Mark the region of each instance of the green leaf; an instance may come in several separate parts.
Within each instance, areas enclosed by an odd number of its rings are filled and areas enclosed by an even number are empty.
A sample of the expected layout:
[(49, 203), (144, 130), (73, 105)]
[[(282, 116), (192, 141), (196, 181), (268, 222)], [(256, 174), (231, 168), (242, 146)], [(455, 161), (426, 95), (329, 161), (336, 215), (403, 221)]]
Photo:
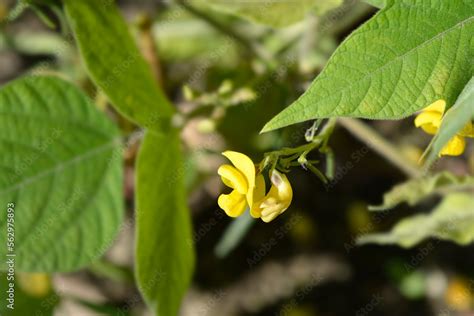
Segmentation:
[[(53, 77), (27, 77), (11, 83), (0, 90), (0, 123), (2, 127), (1, 148), (0, 200), (1, 204), (0, 244), (6, 245), (6, 223), (8, 203), (14, 203), (16, 270), (21, 271), (42, 271), (46, 272), (75, 270), (87, 264), (102, 254), (113, 240), (123, 216), (122, 189), (122, 169), (120, 136), (114, 124), (90, 102), (88, 98), (72, 84)], [(7, 248), (0, 246), (0, 256), (5, 258)], [(4, 260), (0, 268), (6, 269)]]
[[(342, 4), (343, 0), (293, 0), (289, 1), (273, 0), (262, 1), (258, 0), (235, 1), (233, 0), (206, 0), (206, 6), (219, 11), (242, 17), (253, 22), (263, 24), (274, 27), (285, 27), (300, 21), (304, 19), (307, 14), (312, 11), (316, 14), (321, 15), (337, 7)], [(201, 5), (201, 0), (197, 2)]]
[(427, 167), (437, 158), (439, 153), (452, 137), (453, 137), (467, 124), (472, 120), (474, 120), (474, 77), (472, 77), (458, 98), (454, 106), (447, 111), (444, 117), (440, 128), (437, 134), (436, 134), (427, 150), (429, 154), (426, 164)]
[(472, 76), (472, 62), (473, 56), (472, 35), (474, 31), (474, 5), (473, 1), (454, 0), (450, 1), (440, 0), (390, 0), (384, 9), (380, 11), (370, 20), (350, 35), (338, 48), (322, 72), (313, 82), (308, 90), (296, 101), (265, 125), (262, 132), (268, 131), (311, 119), (343, 116), (376, 119), (396, 119), (406, 117), (439, 99), (446, 99), (448, 104), (453, 104), (462, 89)]
[(136, 181), (137, 195), (137, 207), (136, 266), (137, 280), (141, 292), (148, 305), (160, 316), (177, 315), (182, 298), (190, 283), (194, 265), (194, 257), (191, 228), (190, 213), (188, 209), (184, 183), (184, 174), (188, 169), (183, 163), (178, 132), (174, 132), (166, 136), (159, 136), (147, 131), (138, 156)]
[(371, 5), (380, 9), (384, 7), (386, 3), (386, 0), (365, 0), (363, 1)]
[(374, 210), (386, 210), (394, 207), (402, 202), (406, 202), (412, 206), (416, 204), (430, 195), (444, 191), (457, 190), (469, 188), (474, 188), (474, 177), (470, 176), (456, 176), (446, 171), (434, 175), (410, 180), (406, 182), (394, 186), (388, 193), (384, 194), (384, 200), (382, 205), (378, 206), (370, 206), (369, 209)]
[(167, 130), (173, 109), (164, 95), (158, 88), (156, 83), (147, 64), (142, 57), (129, 32), (122, 16), (114, 4), (98, 3), (94, 0), (64, 0), (68, 20), (79, 46), (80, 52), (89, 73), (94, 81), (107, 95), (119, 112), (129, 119), (143, 126), (159, 131)]
[(474, 195), (463, 193), (454, 193), (446, 196), (440, 204), (435, 208), (431, 214), (425, 215), (417, 215), (406, 218), (397, 223), (391, 231), (387, 233), (371, 234), (363, 236), (358, 240), (359, 244), (373, 243), (382, 244), (397, 244), (403, 247), (408, 248), (413, 246), (425, 239), (432, 237), (440, 239), (453, 241), (462, 245), (466, 245), (474, 241)]

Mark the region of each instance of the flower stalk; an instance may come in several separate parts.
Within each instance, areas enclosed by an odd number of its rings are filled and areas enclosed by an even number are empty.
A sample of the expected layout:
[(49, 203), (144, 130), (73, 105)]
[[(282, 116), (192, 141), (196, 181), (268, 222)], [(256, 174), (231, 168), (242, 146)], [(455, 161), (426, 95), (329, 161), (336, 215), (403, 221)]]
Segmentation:
[[(227, 151), (222, 154), (233, 164), (224, 164), (217, 170), (224, 184), (233, 190), (228, 194), (221, 194), (218, 199), (219, 206), (231, 217), (239, 217), (248, 209), (251, 216), (255, 218), (260, 218), (265, 222), (270, 222), (287, 210), (291, 203), (293, 196), (293, 191), (290, 183), (286, 175), (292, 167), (300, 166), (304, 169), (312, 172), (325, 183), (329, 182), (327, 178), (315, 165), (320, 161), (307, 159), (307, 155), (315, 149), (326, 155), (326, 159), (330, 161), (333, 157), (332, 152), (328, 146), (328, 142), (336, 123), (336, 118), (328, 119), (328, 121), (319, 134), (315, 134), (321, 124), (321, 120), (316, 120), (304, 135), (308, 143), (294, 148), (285, 148), (267, 153), (259, 164), (254, 165), (251, 159), (242, 153)], [(328, 162), (327, 170), (333, 170), (333, 162)], [(270, 189), (266, 190), (266, 182), (270, 182)], [(266, 176), (269, 181), (264, 181)]]

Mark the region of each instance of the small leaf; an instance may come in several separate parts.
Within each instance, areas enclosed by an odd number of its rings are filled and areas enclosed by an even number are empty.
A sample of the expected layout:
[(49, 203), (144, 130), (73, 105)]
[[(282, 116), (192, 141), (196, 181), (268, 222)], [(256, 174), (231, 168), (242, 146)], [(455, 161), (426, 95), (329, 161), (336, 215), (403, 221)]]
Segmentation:
[[(0, 231), (5, 232), (12, 224), (6, 224), (7, 214), (14, 214), (15, 245), (13, 250), (16, 255), (16, 271), (50, 272), (75, 270), (84, 266), (101, 255), (114, 239), (123, 215), (121, 142), (117, 128), (87, 98), (83, 93), (71, 84), (55, 77), (26, 77), (4, 86), (0, 91), (0, 124), (2, 128), (0, 143), (1, 155), (0, 192), (1, 212)], [(8, 249), (4, 246), (0, 248), (0, 256), (5, 258)], [(0, 244), (6, 245), (7, 234), (1, 233)], [(8, 203), (13, 203), (14, 207), (7, 209)], [(6, 269), (4, 259), (0, 268)]]
[(109, 3), (92, 0), (64, 0), (65, 7), (69, 23), (77, 40), (82, 57), (89, 73), (94, 81), (107, 95), (113, 104), (122, 115), (142, 126), (151, 128), (157, 131), (162, 131), (168, 128), (170, 118), (173, 113), (173, 109), (163, 93), (159, 90), (148, 66), (141, 55), (130, 34), (123, 18), (113, 2)]
[(373, 243), (382, 244), (397, 244), (405, 248), (411, 247), (428, 238), (432, 237), (440, 239), (453, 241), (462, 245), (466, 245), (474, 241), (474, 195), (463, 193), (454, 193), (446, 196), (440, 204), (429, 215), (417, 215), (406, 218), (397, 223), (391, 232), (365, 235), (358, 239), (359, 244)]
[(370, 20), (350, 35), (339, 47), (333, 55), (325, 68), (301, 97), (264, 126), (262, 132), (268, 131), (311, 119), (343, 116), (376, 119), (397, 119), (406, 117), (439, 99), (446, 99), (448, 104), (452, 104), (472, 75), (473, 50), (471, 44), (474, 27), (474, 3), (470, 1), (454, 0), (450, 1), (440, 0), (392, 0)]
[(370, 206), (369, 209), (374, 210), (386, 210), (394, 207), (402, 202), (406, 202), (412, 206), (416, 204), (430, 195), (442, 191), (453, 190), (457, 190), (469, 188), (474, 188), (474, 177), (470, 176), (456, 176), (448, 172), (442, 172), (434, 175), (421, 178), (413, 179), (395, 186), (387, 193), (384, 194), (384, 201), (382, 205), (378, 206)]
[(184, 183), (184, 174), (187, 170), (183, 163), (180, 145), (179, 135), (175, 132), (166, 136), (159, 136), (147, 131), (138, 156), (136, 181), (137, 193), (137, 205), (136, 270), (139, 289), (148, 305), (160, 316), (177, 315), (182, 298), (190, 283), (194, 264), (194, 254), (193, 250), (190, 215), (187, 205)]
[[(307, 14), (311, 11), (321, 16), (330, 10), (335, 8), (342, 4), (343, 0), (282, 0), (265, 0), (267, 1), (255, 0), (238, 1), (230, 0), (206, 0), (206, 6), (219, 11), (239, 16), (256, 23), (259, 23), (274, 27), (285, 27), (300, 21), (304, 19)], [(201, 4), (200, 0), (197, 4)]]
[(429, 154), (425, 167), (429, 167), (438, 156), (439, 152), (441, 151), (451, 138), (455, 136), (463, 127), (474, 119), (474, 78), (473, 76), (459, 96), (454, 106), (447, 111), (440, 128), (437, 134), (436, 134), (427, 150)]

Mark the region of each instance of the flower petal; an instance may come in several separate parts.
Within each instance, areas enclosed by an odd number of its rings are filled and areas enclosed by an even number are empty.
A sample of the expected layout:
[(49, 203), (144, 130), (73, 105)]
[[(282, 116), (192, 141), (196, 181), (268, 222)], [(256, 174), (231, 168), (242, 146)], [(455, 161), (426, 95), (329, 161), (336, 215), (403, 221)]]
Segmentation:
[(426, 112), (425, 111), (421, 113), (415, 118), (414, 123), (416, 127), (421, 127), (426, 133), (434, 135), (437, 131), (438, 130), (442, 120), (442, 114), (435, 112), (430, 111)]
[(230, 165), (223, 165), (219, 167), (218, 172), (224, 184), (231, 188), (237, 190), (241, 194), (246, 194), (248, 190), (247, 180), (241, 172), (234, 167)]
[(461, 136), (473, 138), (474, 136), (474, 125), (472, 122), (468, 122), (458, 134)]
[(442, 99), (436, 101), (422, 110), (424, 111), (422, 112), (435, 112), (440, 114), (443, 115), (446, 107), (446, 101)]
[(262, 174), (258, 174), (256, 177), (255, 187), (253, 193), (252, 202), (252, 206), (250, 210), (250, 215), (255, 218), (260, 218), (261, 216), (261, 212), (260, 203), (259, 203), (265, 196), (265, 182), (264, 178)]
[(256, 172), (254, 163), (249, 157), (244, 154), (238, 152), (230, 151), (226, 151), (222, 153), (222, 154), (229, 159), (232, 163), (245, 177), (247, 181), (248, 188), (247, 195), (247, 201), (251, 206), (253, 202), (253, 193), (255, 185), (255, 176)]
[(466, 144), (464, 137), (456, 135), (450, 140), (440, 152), (440, 156), (448, 155), (451, 156), (458, 156), (462, 154), (464, 152)]
[(218, 203), (219, 207), (225, 211), (228, 216), (233, 217), (237, 217), (241, 215), (245, 211), (247, 204), (246, 205), (245, 195), (241, 194), (234, 189), (230, 194), (221, 194), (218, 199)]
[(283, 213), (290, 205), (292, 200), (293, 194), (292, 188), (290, 183), (285, 175), (280, 173), (276, 170), (273, 170), (270, 178), (272, 183), (272, 187), (260, 204), (261, 212), (261, 217), (264, 222), (270, 222), (279, 215)]

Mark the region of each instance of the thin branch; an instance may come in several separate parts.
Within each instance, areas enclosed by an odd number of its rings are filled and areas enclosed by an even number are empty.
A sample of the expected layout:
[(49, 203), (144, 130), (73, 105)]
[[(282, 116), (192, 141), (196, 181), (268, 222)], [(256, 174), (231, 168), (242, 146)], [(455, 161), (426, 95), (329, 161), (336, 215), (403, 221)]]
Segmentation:
[(357, 138), (371, 148), (405, 173), (407, 176), (415, 178), (422, 175), (422, 171), (416, 165), (400, 154), (400, 150), (399, 150), (389, 142), (379, 135), (379, 133), (364, 123), (360, 120), (351, 118), (339, 118), (337, 121)]
[(147, 14), (143, 14), (138, 20), (137, 22), (139, 30), (139, 43), (140, 49), (145, 59), (148, 63), (155, 78), (159, 86), (163, 88), (163, 74), (161, 64), (158, 53), (153, 36), (152, 25), (152, 21), (151, 17)]

